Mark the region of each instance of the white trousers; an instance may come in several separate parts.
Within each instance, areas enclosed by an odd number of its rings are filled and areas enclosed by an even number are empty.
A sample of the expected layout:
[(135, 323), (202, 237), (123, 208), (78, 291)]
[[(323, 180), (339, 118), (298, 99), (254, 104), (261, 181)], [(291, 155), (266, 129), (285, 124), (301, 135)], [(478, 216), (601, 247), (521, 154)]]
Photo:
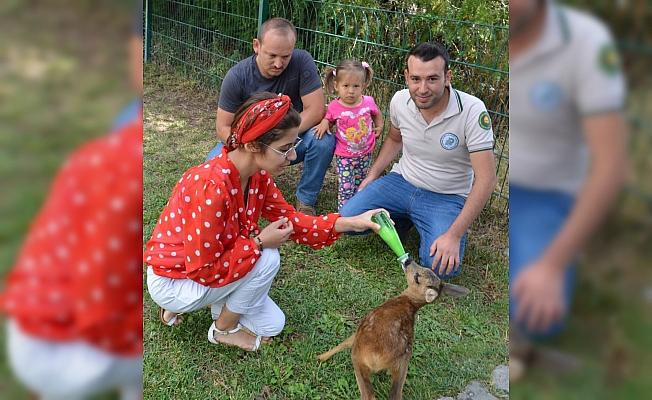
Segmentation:
[(143, 360), (141, 356), (131, 357), (123, 357), (105, 352), (83, 341), (63, 342), (46, 341), (23, 332), (14, 320), (9, 320), (7, 324), (7, 351), (10, 366), (18, 380), (42, 400), (78, 400), (114, 390), (120, 390), (122, 400), (134, 400), (142, 398)]
[(285, 323), (285, 314), (268, 295), (272, 282), (280, 267), (280, 255), (277, 249), (264, 249), (254, 267), (244, 278), (219, 288), (211, 288), (200, 284), (190, 279), (175, 279), (159, 276), (154, 273), (150, 266), (147, 270), (147, 282), (149, 294), (155, 303), (164, 309), (176, 313), (185, 313), (201, 309), (210, 306), (213, 320), (218, 318), (224, 305), (232, 312), (241, 314), (240, 323), (253, 332), (262, 336), (277, 336), (282, 330)]

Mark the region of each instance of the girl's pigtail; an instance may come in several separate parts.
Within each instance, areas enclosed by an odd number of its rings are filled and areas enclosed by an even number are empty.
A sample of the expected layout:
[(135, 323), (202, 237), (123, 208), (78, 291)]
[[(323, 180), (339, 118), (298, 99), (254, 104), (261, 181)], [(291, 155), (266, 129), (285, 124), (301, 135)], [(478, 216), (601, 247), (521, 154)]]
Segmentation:
[(373, 70), (370, 65), (367, 62), (363, 61), (361, 63), (363, 68), (365, 72), (365, 87), (369, 87), (371, 85), (373, 77)]
[(335, 93), (334, 83), (336, 76), (336, 68), (331, 67), (327, 67), (324, 73), (324, 84), (327, 94), (331, 95)]

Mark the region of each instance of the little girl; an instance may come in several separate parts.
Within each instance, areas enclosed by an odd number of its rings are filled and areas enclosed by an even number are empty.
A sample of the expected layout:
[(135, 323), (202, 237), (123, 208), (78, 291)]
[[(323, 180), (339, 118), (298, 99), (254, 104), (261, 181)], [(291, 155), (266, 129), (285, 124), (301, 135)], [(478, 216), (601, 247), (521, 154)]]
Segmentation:
[(334, 124), (336, 128), (336, 147), (335, 152), (338, 176), (338, 210), (357, 192), (357, 188), (367, 175), (376, 139), (382, 131), (383, 125), (382, 116), (372, 96), (364, 96), (363, 92), (371, 83), (373, 72), (370, 66), (365, 62), (345, 58), (336, 68), (328, 68), (325, 73), (325, 87), (329, 94), (337, 93), (338, 97), (329, 103), (325, 117), (316, 128), (316, 137), (321, 137)]

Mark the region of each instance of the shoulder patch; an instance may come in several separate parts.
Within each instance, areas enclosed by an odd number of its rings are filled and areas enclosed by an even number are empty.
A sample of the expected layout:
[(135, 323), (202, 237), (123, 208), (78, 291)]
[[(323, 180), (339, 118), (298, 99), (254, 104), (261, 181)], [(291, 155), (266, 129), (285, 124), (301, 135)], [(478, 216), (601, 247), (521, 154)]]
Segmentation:
[(602, 46), (600, 50), (598, 60), (600, 69), (604, 72), (609, 75), (614, 75), (621, 71), (621, 60), (618, 52), (614, 44), (609, 43)]
[(483, 111), (479, 116), (478, 122), (481, 128), (487, 130), (491, 129), (491, 120), (489, 115), (487, 111)]

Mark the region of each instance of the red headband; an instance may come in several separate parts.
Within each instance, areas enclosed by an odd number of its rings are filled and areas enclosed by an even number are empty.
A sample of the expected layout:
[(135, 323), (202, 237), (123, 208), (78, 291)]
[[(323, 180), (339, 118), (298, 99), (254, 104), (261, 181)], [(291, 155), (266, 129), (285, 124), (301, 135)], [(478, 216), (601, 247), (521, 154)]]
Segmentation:
[(232, 130), (227, 142), (227, 149), (230, 151), (235, 150), (239, 145), (253, 141), (275, 127), (287, 113), (291, 105), (291, 101), (288, 95), (280, 95), (277, 97), (259, 101), (251, 105), (245, 112)]

